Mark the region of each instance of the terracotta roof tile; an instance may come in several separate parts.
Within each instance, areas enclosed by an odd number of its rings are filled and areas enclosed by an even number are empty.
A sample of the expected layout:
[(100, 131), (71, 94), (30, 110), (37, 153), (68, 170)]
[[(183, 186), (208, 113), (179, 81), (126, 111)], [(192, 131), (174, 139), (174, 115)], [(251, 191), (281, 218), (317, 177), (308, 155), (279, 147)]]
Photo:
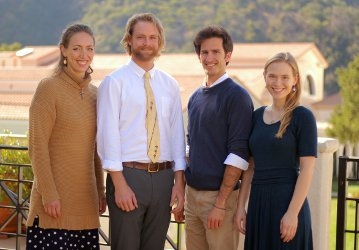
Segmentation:
[[(27, 119), (28, 111), (32, 96), (36, 89), (38, 82), (43, 78), (50, 75), (58, 61), (49, 62), (54, 58), (59, 56), (57, 46), (28, 46), (28, 48), (35, 48), (33, 52), (20, 59), (27, 61), (20, 67), (2, 67), (0, 64), (0, 117), (13, 117), (10, 119)], [(317, 56), (316, 59), (323, 69), (327, 67), (327, 63), (314, 43), (266, 43), (252, 44), (240, 43), (234, 45), (234, 50), (231, 61), (227, 69), (228, 74), (237, 80), (242, 85), (249, 90), (257, 106), (265, 103), (268, 98), (267, 92), (265, 91), (262, 73), (264, 63), (267, 58), (280, 51), (290, 51), (295, 57), (299, 57), (310, 50)], [(182, 103), (183, 109), (185, 109), (190, 96), (202, 83), (204, 75), (203, 69), (195, 53), (189, 53), (169, 54), (163, 53), (156, 61), (156, 67), (170, 73), (178, 82), (180, 86)], [(92, 66), (94, 70), (92, 77), (94, 84), (98, 86), (103, 78), (117, 68), (126, 63), (129, 59), (128, 55), (124, 54), (96, 54), (93, 61)], [(13, 54), (0, 53), (0, 57), (9, 57), (14, 56)], [(40, 67), (41, 63), (47, 65)], [(320, 102), (314, 105), (320, 105)]]
[(0, 105), (0, 120), (28, 120), (29, 112), (29, 106), (8, 105), (1, 104)]
[(10, 93), (0, 93), (0, 105), (13, 105), (20, 106), (22, 105), (29, 106), (31, 102), (33, 95), (34, 94), (20, 94), (14, 93), (16, 94)]

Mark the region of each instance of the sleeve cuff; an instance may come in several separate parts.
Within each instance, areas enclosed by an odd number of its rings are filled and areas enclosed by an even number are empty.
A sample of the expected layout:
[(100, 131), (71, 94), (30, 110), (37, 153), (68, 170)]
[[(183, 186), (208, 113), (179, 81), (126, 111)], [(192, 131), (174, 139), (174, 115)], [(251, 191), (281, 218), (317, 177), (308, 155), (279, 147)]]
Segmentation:
[(224, 160), (224, 164), (233, 166), (240, 169), (244, 170), (244, 171), (248, 169), (248, 167), (249, 163), (247, 161), (240, 157), (232, 153), (230, 153), (227, 157), (225, 161)]
[(122, 162), (117, 161), (103, 160), (102, 162), (102, 166), (105, 171), (122, 171), (123, 169), (123, 167)]
[(175, 163), (173, 167), (173, 171), (175, 172), (181, 170), (185, 170), (186, 168), (186, 162), (184, 158), (182, 159), (175, 159), (174, 162)]

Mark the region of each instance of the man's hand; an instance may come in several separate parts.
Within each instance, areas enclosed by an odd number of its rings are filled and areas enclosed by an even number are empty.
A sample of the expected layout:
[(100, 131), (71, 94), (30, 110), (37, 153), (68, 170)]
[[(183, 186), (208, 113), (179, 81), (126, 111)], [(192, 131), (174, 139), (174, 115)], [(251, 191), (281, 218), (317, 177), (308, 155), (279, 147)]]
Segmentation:
[(115, 188), (115, 200), (116, 204), (120, 209), (124, 211), (129, 212), (137, 208), (138, 208), (137, 200), (134, 193), (130, 187), (126, 184), (127, 185), (124, 185), (119, 188)]
[(178, 222), (183, 222), (185, 218), (184, 212), (183, 208), (181, 211), (177, 212), (172, 212), (174, 216), (175, 221)]
[(176, 206), (172, 209), (171, 213), (173, 213), (174, 217), (177, 222), (182, 222), (184, 219), (184, 202), (185, 196), (184, 192), (185, 188), (184, 175), (184, 171), (176, 171), (175, 174), (175, 183), (172, 189), (171, 199), (170, 204), (171, 207)]
[(223, 224), (224, 219), (225, 215), (225, 208), (221, 208), (216, 206), (214, 206), (212, 210), (210, 212), (207, 219), (207, 225), (208, 229), (216, 229), (220, 228)]
[(132, 190), (128, 185), (122, 172), (123, 171), (112, 171), (114, 172), (110, 172), (110, 175), (115, 188), (115, 201), (117, 206), (122, 210), (128, 212), (138, 208), (137, 200), (135, 196), (135, 194)]

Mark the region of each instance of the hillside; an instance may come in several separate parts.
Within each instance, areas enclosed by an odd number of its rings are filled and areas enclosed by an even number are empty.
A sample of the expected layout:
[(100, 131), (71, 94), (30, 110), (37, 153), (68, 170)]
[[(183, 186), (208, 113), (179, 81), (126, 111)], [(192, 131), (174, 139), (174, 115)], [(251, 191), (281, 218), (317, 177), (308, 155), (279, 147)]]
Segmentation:
[(359, 51), (359, 44), (356, 40), (359, 36), (359, 1), (353, 0), (278, 0), (274, 1), (264, 0), (205, 0), (140, 0), (134, 1), (126, 0), (0, 0), (0, 44), (18, 42), (24, 45), (42, 45), (57, 44), (61, 32), (68, 23), (77, 22), (82, 22), (91, 26), (95, 32), (97, 41), (96, 48), (97, 52), (123, 52), (120, 42), (127, 19), (133, 14), (139, 12), (153, 12), (161, 19), (165, 27), (167, 39), (166, 52), (192, 52), (192, 41), (195, 33), (202, 27), (209, 24), (218, 24), (224, 26), (231, 34), (235, 42), (314, 42), (319, 48), (328, 61), (330, 66), (326, 71), (326, 92), (331, 93), (337, 91), (335, 69), (346, 65)]

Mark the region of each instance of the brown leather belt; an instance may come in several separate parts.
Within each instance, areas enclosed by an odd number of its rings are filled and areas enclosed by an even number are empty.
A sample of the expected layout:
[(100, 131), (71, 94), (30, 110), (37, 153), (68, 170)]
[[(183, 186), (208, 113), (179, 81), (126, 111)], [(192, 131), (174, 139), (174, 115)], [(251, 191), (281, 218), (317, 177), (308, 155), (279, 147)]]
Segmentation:
[(146, 170), (148, 172), (157, 172), (166, 169), (171, 169), (172, 167), (172, 162), (168, 161), (159, 163), (144, 163), (132, 161), (133, 162), (124, 162), (121, 164), (125, 167), (138, 169), (142, 170)]

